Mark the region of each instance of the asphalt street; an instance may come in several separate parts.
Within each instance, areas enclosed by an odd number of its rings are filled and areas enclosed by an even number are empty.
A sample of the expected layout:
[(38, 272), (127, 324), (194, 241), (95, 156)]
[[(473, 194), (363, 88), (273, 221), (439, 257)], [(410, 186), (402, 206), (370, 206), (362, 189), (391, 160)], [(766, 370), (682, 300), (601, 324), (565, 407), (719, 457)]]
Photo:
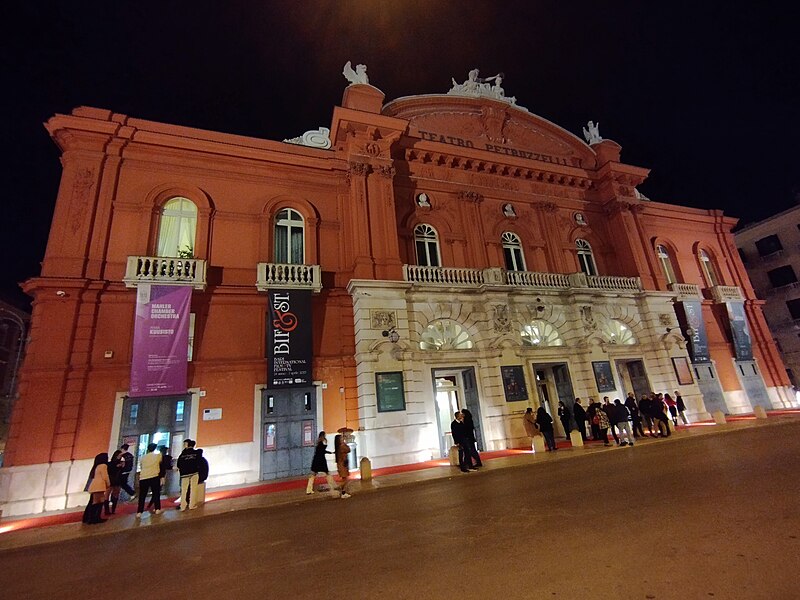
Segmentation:
[(629, 599), (767, 598), (775, 600), (800, 598), (797, 573), (800, 566), (800, 517), (797, 510), (800, 445), (800, 423), (794, 420), (765, 426), (691, 438), (647, 441), (636, 446), (564, 460), (465, 474), (455, 471), (452, 477), (361, 493), (345, 500), (316, 495), (288, 505), (239, 511), (85, 538), (0, 552), (0, 597), (26, 599), (111, 597), (271, 599), (341, 598), (410, 599)]

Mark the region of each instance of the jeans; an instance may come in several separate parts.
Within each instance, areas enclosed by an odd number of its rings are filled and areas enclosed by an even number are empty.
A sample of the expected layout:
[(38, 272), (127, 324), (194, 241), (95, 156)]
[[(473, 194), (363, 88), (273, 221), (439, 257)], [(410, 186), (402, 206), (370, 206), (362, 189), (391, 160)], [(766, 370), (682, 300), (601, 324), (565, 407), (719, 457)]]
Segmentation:
[(140, 479), (139, 486), (138, 508), (137, 513), (142, 513), (144, 509), (145, 501), (148, 491), (152, 493), (152, 497), (154, 505), (157, 511), (161, 509), (160, 492), (161, 494), (161, 482), (160, 477), (157, 477), (145, 479)]
[(128, 478), (131, 472), (124, 472), (119, 475), (120, 486), (129, 496), (134, 497), (135, 493), (134, 489), (130, 486), (128, 482)]
[(543, 436), (544, 436), (547, 447), (550, 450), (556, 450), (556, 444), (553, 430), (549, 431), (542, 431)]

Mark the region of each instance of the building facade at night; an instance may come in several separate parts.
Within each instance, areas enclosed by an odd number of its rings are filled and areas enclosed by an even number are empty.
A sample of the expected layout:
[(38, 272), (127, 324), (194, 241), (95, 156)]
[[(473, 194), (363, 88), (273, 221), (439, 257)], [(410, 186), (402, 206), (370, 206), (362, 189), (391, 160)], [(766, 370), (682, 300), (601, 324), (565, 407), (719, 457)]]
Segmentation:
[[(729, 232), (736, 221), (717, 212), (646, 200), (637, 190), (649, 170), (620, 162), (620, 146), (589, 126), (589, 143), (521, 107), (498, 86), (480, 82), (476, 74), (446, 93), (402, 98), (386, 103), (382, 91), (364, 82), (348, 85), (327, 129), (288, 144), (140, 120), (106, 110), (82, 107), (50, 119), (45, 127), (62, 152), (63, 174), (41, 275), (23, 285), (34, 300), (30, 339), (0, 481), (0, 501), (6, 514), (26, 514), (85, 504), (84, 484), (94, 456), (127, 441), (140, 453), (150, 440), (170, 446), (176, 457), (184, 438), (196, 439), (211, 464), (210, 487), (305, 474), (318, 430), (352, 429), (358, 456), (368, 456), (376, 467), (427, 460), (447, 455), (451, 416), (458, 407), (471, 408), (483, 449), (518, 447), (527, 443), (520, 417), (526, 407), (542, 404), (554, 415), (559, 399), (571, 408), (574, 399), (681, 390), (691, 419), (709, 418), (712, 412), (743, 413), (758, 405), (777, 408), (793, 403), (786, 374)], [(139, 385), (139, 306), (169, 314), (158, 294), (184, 291), (190, 314), (173, 313), (188, 338), (182, 389)]]
[(800, 387), (800, 283), (797, 276), (800, 271), (800, 206), (796, 206), (778, 214), (738, 230), (735, 235), (735, 241), (757, 297), (765, 300), (764, 313), (787, 369), (787, 374), (793, 386)]

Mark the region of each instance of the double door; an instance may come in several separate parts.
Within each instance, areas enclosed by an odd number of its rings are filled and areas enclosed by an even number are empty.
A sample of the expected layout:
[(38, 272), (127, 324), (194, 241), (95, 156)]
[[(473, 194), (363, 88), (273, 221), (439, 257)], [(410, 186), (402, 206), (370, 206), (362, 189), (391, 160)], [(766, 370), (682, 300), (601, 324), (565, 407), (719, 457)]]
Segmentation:
[(303, 475), (309, 472), (318, 434), (317, 427), (316, 395), (313, 386), (300, 388), (268, 389), (262, 391), (262, 427), (261, 480), (268, 480)]

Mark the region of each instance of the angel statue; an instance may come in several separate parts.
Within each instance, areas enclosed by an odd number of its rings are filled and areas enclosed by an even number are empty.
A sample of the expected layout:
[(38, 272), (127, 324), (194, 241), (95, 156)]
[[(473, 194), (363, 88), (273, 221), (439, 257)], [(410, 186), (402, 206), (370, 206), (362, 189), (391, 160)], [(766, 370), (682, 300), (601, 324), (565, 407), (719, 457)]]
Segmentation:
[(363, 64), (356, 65), (355, 72), (351, 66), (351, 61), (348, 61), (344, 66), (343, 73), (344, 77), (352, 84), (368, 84), (369, 82), (367, 74), (367, 67)]
[(585, 138), (587, 143), (591, 145), (597, 143), (602, 142), (603, 140), (599, 133), (599, 123), (596, 124), (592, 121), (588, 121), (588, 131), (586, 127), (583, 128), (583, 134)]

